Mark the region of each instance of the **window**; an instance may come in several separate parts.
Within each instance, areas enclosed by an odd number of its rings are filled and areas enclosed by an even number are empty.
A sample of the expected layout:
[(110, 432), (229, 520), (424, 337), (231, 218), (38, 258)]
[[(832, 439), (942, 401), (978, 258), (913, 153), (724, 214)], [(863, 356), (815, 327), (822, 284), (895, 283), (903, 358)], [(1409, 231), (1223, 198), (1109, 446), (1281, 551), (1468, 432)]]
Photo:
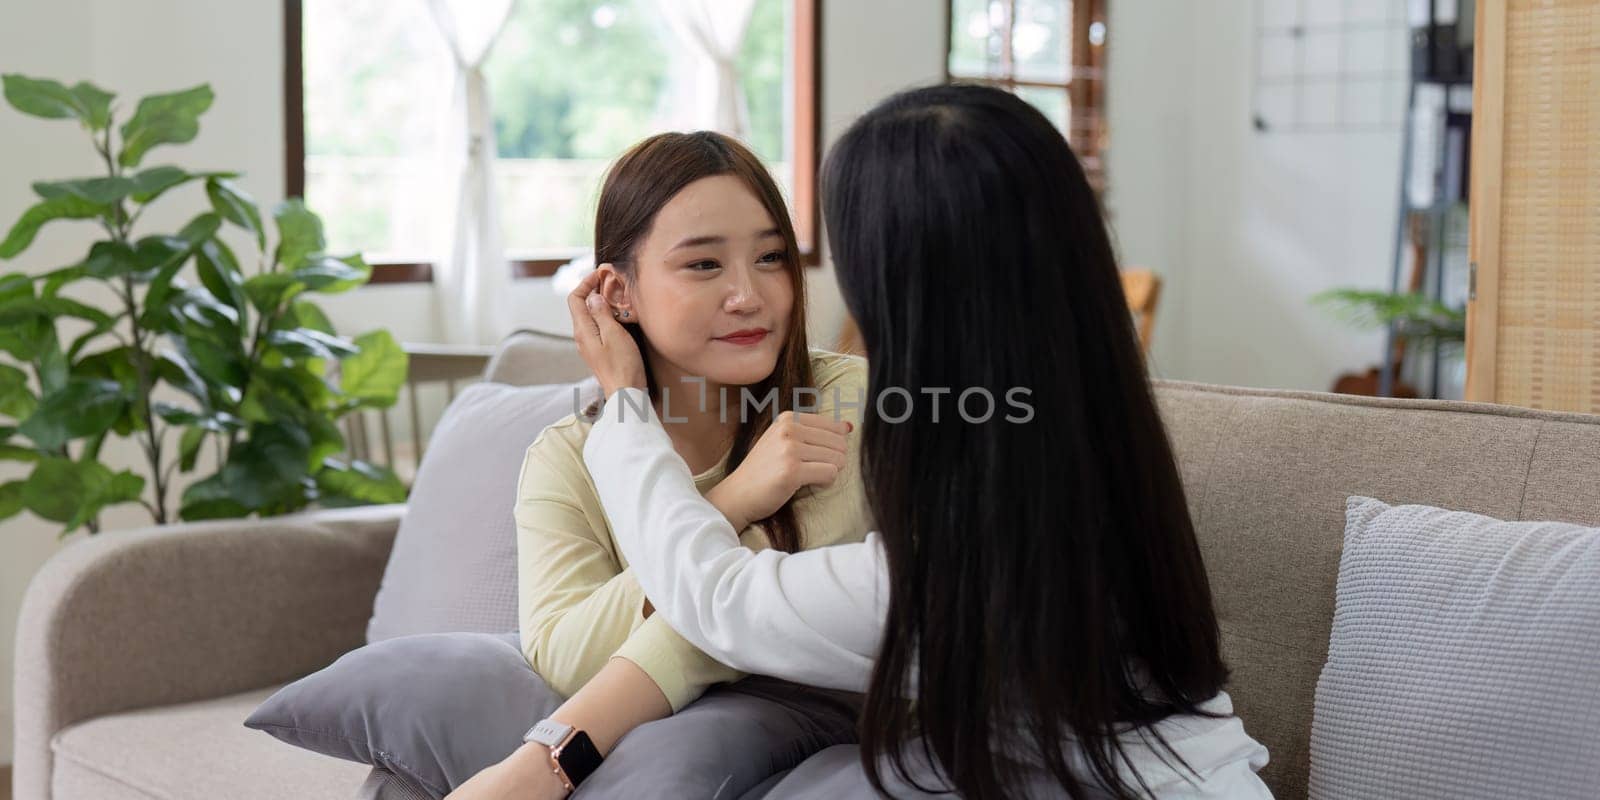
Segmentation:
[[(696, 127), (676, 112), (686, 105), (683, 91), (696, 91), (692, 80), (681, 79), (693, 55), (677, 44), (654, 0), (523, 0), (515, 3), (485, 62), (496, 140), (495, 186), (505, 251), (517, 276), (544, 276), (591, 245), (594, 205), (605, 169), (626, 147), (655, 132)], [(452, 58), (423, 0), (286, 0), (289, 196), (302, 196), (323, 216), (330, 249), (363, 251), (375, 266), (373, 282), (426, 281), (432, 273), (425, 257), (434, 245), (427, 193), (435, 190), (436, 124), (451, 92)], [(755, 0), (737, 62), (748, 115), (747, 140), (788, 194), (802, 250), (815, 261), (817, 130), (816, 0)]]
[(1063, 133), (1082, 162), (1092, 185), (1099, 191), (1105, 186), (1103, 159), (1107, 133), (1104, 120), (1105, 0), (950, 0), (947, 76), (950, 80), (983, 83), (1009, 89), (1042, 111)]

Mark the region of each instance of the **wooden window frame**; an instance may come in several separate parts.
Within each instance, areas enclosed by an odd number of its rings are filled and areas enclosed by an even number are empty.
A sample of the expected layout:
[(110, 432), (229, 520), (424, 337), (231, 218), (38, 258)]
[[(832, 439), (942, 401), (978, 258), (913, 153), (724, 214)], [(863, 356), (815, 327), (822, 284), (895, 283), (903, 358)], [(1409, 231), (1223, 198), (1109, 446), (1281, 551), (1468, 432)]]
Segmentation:
[(1065, 82), (1039, 81), (1016, 78), (1011, 35), (1016, 19), (1016, 0), (1003, 0), (1006, 22), (1001, 36), (1000, 73), (996, 75), (970, 75), (953, 73), (950, 66), (955, 20), (955, 2), (947, 3), (944, 70), (946, 82), (979, 83), (1013, 91), (1018, 88), (1058, 89), (1068, 94), (1070, 114), (1084, 108), (1097, 115), (1096, 125), (1092, 132), (1078, 132), (1075, 125), (1069, 126), (1067, 137), (1075, 152), (1083, 163), (1091, 184), (1098, 190), (1104, 189), (1103, 138), (1105, 134), (1105, 87), (1104, 83), (1107, 43), (1092, 45), (1089, 39), (1089, 28), (1096, 22), (1105, 25), (1107, 0), (1073, 0), (1070, 24), (1072, 62)]
[[(791, 32), (794, 84), (792, 93), (794, 194), (792, 211), (803, 264), (809, 267), (821, 264), (819, 248), (820, 212), (818, 201), (818, 167), (820, 163), (822, 62), (820, 42), (822, 0), (785, 0), (793, 5), (793, 21)], [(305, 187), (304, 61), (303, 46), (303, 0), (284, 0), (285, 59), (284, 64), (286, 197), (303, 197)], [(370, 284), (431, 283), (433, 270), (429, 262), (374, 262)], [(515, 279), (549, 277), (569, 258), (509, 260)]]

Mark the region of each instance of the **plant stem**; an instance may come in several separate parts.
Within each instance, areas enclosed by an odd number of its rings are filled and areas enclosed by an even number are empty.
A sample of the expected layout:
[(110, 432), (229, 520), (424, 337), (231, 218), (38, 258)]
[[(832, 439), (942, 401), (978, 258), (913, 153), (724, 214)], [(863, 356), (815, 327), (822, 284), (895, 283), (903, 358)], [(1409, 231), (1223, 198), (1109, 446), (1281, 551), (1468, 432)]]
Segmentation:
[(162, 473), (162, 431), (156, 428), (150, 398), (154, 383), (145, 349), (144, 331), (139, 324), (131, 277), (125, 275), (123, 299), (129, 314), (132, 339), (132, 353), (137, 376), (138, 393), (143, 400), (146, 435), (145, 451), (151, 466), (156, 501), (154, 511), (156, 524), (166, 524), (168, 520), (166, 510), (166, 486)]

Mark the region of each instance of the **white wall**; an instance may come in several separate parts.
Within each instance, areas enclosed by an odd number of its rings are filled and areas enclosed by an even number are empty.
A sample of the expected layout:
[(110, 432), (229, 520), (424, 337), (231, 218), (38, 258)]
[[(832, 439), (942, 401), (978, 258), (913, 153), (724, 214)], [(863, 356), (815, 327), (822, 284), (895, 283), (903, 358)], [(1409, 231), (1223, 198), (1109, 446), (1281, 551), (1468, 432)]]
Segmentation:
[(1388, 286), (1393, 245), (1401, 145), (1401, 129), (1361, 133), (1256, 133), (1250, 125), (1255, 0), (1209, 0), (1205, 3), (1112, 2), (1109, 25), (1110, 202), (1125, 263), (1152, 267), (1167, 279), (1155, 335), (1153, 366), (1162, 377), (1251, 386), (1327, 390), (1340, 372), (1366, 368), (1382, 356), (1379, 335), (1353, 332), (1306, 302), (1315, 293), (1338, 285)]
[[(242, 184), (265, 209), (282, 200), (284, 184), (281, 4), (175, 0), (129, 3), (119, 0), (56, 0), (50, 3), (0, 3), (0, 72), (57, 78), (69, 83), (84, 78), (127, 98), (209, 82), (217, 95), (194, 143), (150, 155), (151, 164), (171, 159), (190, 167), (245, 171)], [(933, 0), (877, 0), (869, 3), (829, 0), (824, 6), (823, 113), (826, 141), (834, 139), (853, 117), (896, 89), (942, 79), (944, 4)], [(8, 226), (34, 201), (28, 185), (34, 180), (96, 174), (93, 152), (76, 137), (72, 123), (35, 120), (0, 107), (0, 226)], [(60, 547), (54, 526), (25, 513), (0, 524), (0, 763), (9, 763), (12, 751), (12, 644), (21, 595), (36, 568)], [(321, 301), (339, 330), (350, 333), (385, 326), (403, 341), (428, 341), (437, 331), (429, 286), (371, 286)], [(22, 259), (0, 265), (0, 270), (41, 271), (80, 261), (94, 232), (86, 224), (60, 223), (46, 230)], [(811, 335), (816, 343), (832, 343), (844, 316), (829, 266), (809, 271)], [(527, 280), (516, 286), (521, 325), (561, 332), (570, 330), (564, 305), (543, 280)], [(176, 192), (146, 217), (152, 229), (174, 229), (204, 206), (203, 196), (192, 189)], [(126, 506), (102, 517), (108, 531), (147, 523), (143, 510)], [(130, 443), (108, 443), (103, 458), (123, 466), (136, 466), (140, 455)], [(24, 475), (15, 465), (0, 462), (0, 482)], [(133, 103), (122, 102), (124, 120)]]

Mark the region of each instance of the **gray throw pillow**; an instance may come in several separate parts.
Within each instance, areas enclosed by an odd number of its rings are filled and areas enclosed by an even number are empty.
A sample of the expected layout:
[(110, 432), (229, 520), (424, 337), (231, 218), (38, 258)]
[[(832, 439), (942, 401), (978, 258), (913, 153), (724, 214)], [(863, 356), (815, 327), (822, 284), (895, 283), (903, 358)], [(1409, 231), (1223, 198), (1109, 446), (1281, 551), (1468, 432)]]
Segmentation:
[(517, 749), (527, 728), (554, 711), (563, 701), (531, 668), (519, 649), (518, 634), (445, 633), (400, 637), (350, 651), (329, 666), (278, 690), (253, 712), (244, 724), (289, 744), (334, 757), (379, 766), (414, 783), (436, 799)]
[[(517, 634), (450, 633), (398, 637), (352, 651), (326, 668), (280, 689), (253, 712), (244, 724), (285, 742), (329, 756), (369, 764), (388, 772), (372, 776), (363, 791), (374, 797), (406, 797), (414, 794), (399, 779), (438, 799), (484, 768), (498, 762), (519, 747), (525, 730), (558, 708), (562, 699), (533, 672), (520, 652)], [(770, 678), (756, 677), (716, 688), (675, 715), (643, 725), (626, 735), (574, 798), (738, 798), (767, 778), (795, 767), (811, 755), (833, 745), (854, 742), (860, 695), (796, 685)]]
[(1407, 798), (1593, 798), (1600, 783), (1600, 529), (1555, 522), (1504, 522), (1479, 515), (1421, 506), (1391, 506), (1370, 498), (1352, 497), (1347, 502), (1347, 523), (1328, 658), (1317, 686), (1311, 744), (1310, 798)]
[(579, 383), (525, 387), (483, 382), (465, 388), (448, 407), (428, 442), (374, 605), (367, 631), (368, 643), (413, 634), (466, 631), (494, 633), (518, 629), (515, 525), (513, 517), (517, 480), (526, 450), (545, 428), (599, 397), (598, 383), (591, 378)]

